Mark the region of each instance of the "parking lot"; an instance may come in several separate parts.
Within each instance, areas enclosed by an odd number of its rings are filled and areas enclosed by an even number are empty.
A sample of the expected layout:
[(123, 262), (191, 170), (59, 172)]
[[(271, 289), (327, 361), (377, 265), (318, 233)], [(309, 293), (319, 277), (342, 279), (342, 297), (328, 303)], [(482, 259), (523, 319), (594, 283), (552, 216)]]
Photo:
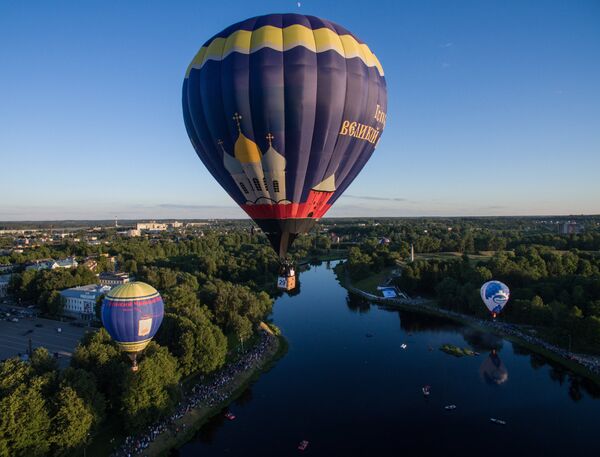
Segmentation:
[(5, 319), (0, 319), (0, 360), (27, 353), (29, 345), (29, 339), (31, 338), (32, 350), (43, 345), (51, 354), (58, 353), (61, 367), (68, 365), (70, 357), (81, 337), (88, 331), (94, 331), (94, 328), (83, 328), (74, 326), (69, 323), (33, 317), (18, 317), (18, 322), (9, 321)]

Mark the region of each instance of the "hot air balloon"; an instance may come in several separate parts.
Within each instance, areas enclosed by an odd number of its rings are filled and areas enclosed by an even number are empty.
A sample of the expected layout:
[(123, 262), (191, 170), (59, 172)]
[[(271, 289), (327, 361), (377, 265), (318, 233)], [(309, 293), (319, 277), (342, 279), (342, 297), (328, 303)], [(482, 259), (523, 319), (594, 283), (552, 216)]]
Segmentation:
[(103, 301), (101, 313), (103, 325), (122, 350), (127, 353), (132, 362), (132, 370), (137, 372), (137, 356), (149, 343), (156, 333), (162, 322), (164, 311), (164, 305), (160, 294), (151, 286), (142, 282), (131, 282), (117, 286), (110, 290)]
[(494, 319), (503, 309), (509, 299), (510, 292), (508, 287), (500, 281), (492, 280), (483, 284), (480, 290), (481, 297), (485, 305), (492, 314)]
[(367, 45), (343, 27), (321, 18), (296, 14), (273, 14), (251, 18), (232, 25), (209, 39), (200, 49), (188, 67), (183, 84), (182, 106), (186, 130), (196, 153), (213, 176), (230, 196), (263, 230), (280, 259), (288, 277), (292, 268), (285, 260), (288, 249), (299, 233), (307, 233), (335, 202), (356, 177), (373, 153), (386, 123), (387, 95), (383, 69), (379, 61)]

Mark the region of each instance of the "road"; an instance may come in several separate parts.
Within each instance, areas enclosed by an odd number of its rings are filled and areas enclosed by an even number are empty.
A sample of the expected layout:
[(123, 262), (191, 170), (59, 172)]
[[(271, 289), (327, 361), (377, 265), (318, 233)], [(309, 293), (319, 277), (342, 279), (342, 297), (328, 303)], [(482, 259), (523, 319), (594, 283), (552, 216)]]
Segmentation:
[[(10, 322), (6, 320), (0, 320), (0, 360), (27, 353), (30, 337), (33, 349), (41, 346), (46, 347), (51, 354), (58, 352), (61, 360), (61, 366), (66, 365), (80, 339), (85, 333), (95, 329), (76, 327), (63, 322), (39, 318), (19, 318), (19, 322)], [(56, 329), (60, 327), (63, 330), (59, 333)]]

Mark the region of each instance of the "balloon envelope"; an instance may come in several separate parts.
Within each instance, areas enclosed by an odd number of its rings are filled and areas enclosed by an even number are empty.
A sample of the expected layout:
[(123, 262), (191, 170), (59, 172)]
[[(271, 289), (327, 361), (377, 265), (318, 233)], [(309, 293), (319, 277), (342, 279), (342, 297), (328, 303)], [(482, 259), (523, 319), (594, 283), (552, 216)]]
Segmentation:
[(325, 19), (297, 14), (272, 14), (253, 18), (234, 24), (211, 38), (203, 45), (189, 66), (184, 80), (182, 97), (183, 115), (188, 135), (199, 157), (210, 172), (226, 191), (261, 228), (267, 235), (277, 253), (283, 257), (297, 234), (309, 231), (351, 183), (372, 155), (386, 122), (387, 96), (383, 68), (368, 46), (344, 28)]
[(503, 283), (499, 281), (493, 280), (483, 284), (480, 290), (481, 297), (485, 305), (491, 313), (497, 314), (500, 313), (508, 301), (510, 293), (509, 288)]
[(131, 282), (114, 287), (104, 298), (101, 311), (103, 324), (110, 335), (116, 341), (123, 351), (134, 354), (143, 350), (154, 336), (161, 324), (164, 312), (164, 305), (160, 294), (151, 286), (142, 282)]

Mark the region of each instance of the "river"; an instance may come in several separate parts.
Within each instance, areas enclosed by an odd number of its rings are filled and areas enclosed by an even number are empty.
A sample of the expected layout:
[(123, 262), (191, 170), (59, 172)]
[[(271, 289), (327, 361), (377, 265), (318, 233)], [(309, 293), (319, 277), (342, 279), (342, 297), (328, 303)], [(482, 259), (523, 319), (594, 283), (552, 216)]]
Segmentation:
[[(289, 342), (289, 352), (228, 408), (238, 417), (235, 421), (227, 421), (222, 414), (210, 420), (191, 441), (173, 454), (183, 456), (288, 456), (302, 454), (296, 448), (302, 439), (310, 442), (305, 454), (317, 456), (389, 456), (412, 455), (473, 456), (600, 456), (600, 388), (590, 380), (574, 374), (512, 342), (439, 318), (413, 312), (385, 309), (349, 295), (337, 282), (331, 264), (324, 263), (300, 274), (300, 294), (277, 298), (272, 317)], [(438, 350), (444, 343), (473, 348), (480, 356), (457, 358)], [(431, 385), (431, 394), (426, 399), (421, 390), (424, 385)], [(506, 426), (491, 423), (490, 416), (506, 421)], [(444, 405), (455, 404), (456, 410), (446, 411)]]

